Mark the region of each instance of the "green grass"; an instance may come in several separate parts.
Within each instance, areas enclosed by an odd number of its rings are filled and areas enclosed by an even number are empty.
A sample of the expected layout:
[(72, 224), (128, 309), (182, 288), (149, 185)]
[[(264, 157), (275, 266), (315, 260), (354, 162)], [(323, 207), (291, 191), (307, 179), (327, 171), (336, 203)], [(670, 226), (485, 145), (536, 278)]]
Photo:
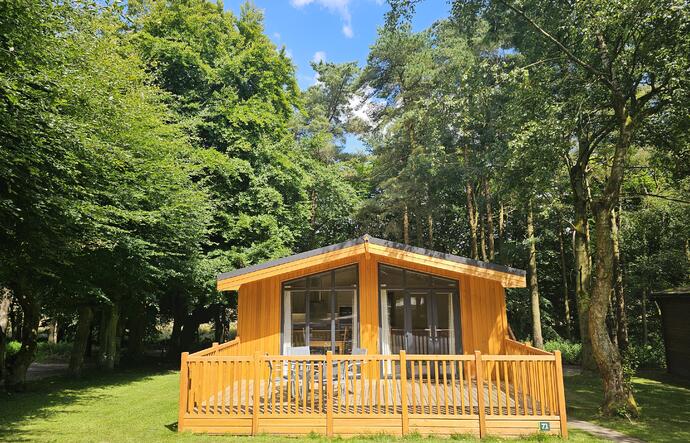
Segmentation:
[(602, 417), (598, 412), (602, 399), (601, 379), (593, 375), (582, 375), (565, 378), (567, 408), (569, 417), (593, 422), (602, 426), (617, 430), (627, 435), (639, 438), (646, 441), (666, 443), (690, 441), (690, 383), (663, 374), (650, 372), (641, 377), (634, 377), (633, 382), (636, 400), (641, 408), (641, 417), (634, 420)]
[[(260, 443), (297, 442), (301, 440), (315, 442), (338, 440), (315, 436), (301, 439), (266, 436), (246, 437), (199, 435), (176, 432), (178, 385), (179, 375), (173, 371), (149, 369), (129, 369), (106, 375), (90, 375), (81, 380), (70, 380), (66, 378), (56, 378), (43, 380), (30, 384), (27, 393), (0, 393), (0, 441), (85, 442), (203, 442), (210, 441), (218, 443), (233, 442)], [(394, 440), (384, 434), (346, 440), (350, 442), (381, 442)], [(411, 436), (396, 440), (403, 442), (431, 442), (439, 439)], [(571, 435), (571, 441), (580, 442), (597, 441), (585, 434), (576, 432)], [(538, 435), (522, 441), (561, 441), (557, 438)], [(477, 441), (472, 438), (458, 436), (448, 441)], [(495, 438), (483, 441), (500, 441)]]

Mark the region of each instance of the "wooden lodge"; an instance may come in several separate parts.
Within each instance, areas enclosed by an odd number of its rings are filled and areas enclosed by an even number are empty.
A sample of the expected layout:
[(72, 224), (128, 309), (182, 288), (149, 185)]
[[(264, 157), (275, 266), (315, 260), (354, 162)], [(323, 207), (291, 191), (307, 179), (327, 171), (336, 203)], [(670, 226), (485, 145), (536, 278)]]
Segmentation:
[(217, 288), (222, 291), (239, 291), (237, 339), (193, 354), (182, 354), (178, 430), (213, 433), (305, 435), (312, 432), (346, 436), (369, 433), (428, 434), (520, 435), (541, 432), (567, 436), (561, 357), (509, 339), (504, 288), (525, 287), (525, 271), (364, 236), (357, 239), (218, 275)]
[(690, 286), (681, 288), (675, 288), (657, 292), (652, 294), (654, 300), (658, 303), (661, 313), (663, 338), (664, 338), (667, 371), (671, 374), (682, 377), (690, 378), (690, 323), (688, 319), (690, 315)]

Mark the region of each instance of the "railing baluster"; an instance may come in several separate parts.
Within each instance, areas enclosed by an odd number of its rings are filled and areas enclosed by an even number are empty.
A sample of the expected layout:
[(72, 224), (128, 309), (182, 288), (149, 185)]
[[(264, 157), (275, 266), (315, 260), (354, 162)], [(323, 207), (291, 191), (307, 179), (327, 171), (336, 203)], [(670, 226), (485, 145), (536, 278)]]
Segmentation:
[[(475, 366), (474, 371), (472, 371), (472, 363), (468, 361), (465, 365), (468, 367), (468, 371), (466, 373), (467, 377), (468, 391), (469, 414), (474, 414), (474, 388), (475, 382), (473, 381), (473, 377), (476, 381), (476, 363)], [(477, 393), (479, 388), (477, 387)]]

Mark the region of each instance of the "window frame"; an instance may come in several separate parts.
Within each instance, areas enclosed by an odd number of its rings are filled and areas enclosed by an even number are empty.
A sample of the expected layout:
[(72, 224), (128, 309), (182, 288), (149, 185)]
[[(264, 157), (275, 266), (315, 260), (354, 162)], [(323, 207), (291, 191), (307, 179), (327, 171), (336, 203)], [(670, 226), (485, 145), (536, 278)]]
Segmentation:
[[(429, 295), (434, 298), (436, 292), (449, 292), (455, 295), (455, 303), (453, 303), (453, 315), (455, 323), (457, 326), (454, 331), (455, 347), (451, 355), (460, 355), (463, 353), (462, 332), (462, 321), (460, 284), (459, 280), (441, 276), (430, 273), (379, 262), (377, 269), (377, 283), (378, 313), (379, 320), (378, 331), (378, 342), (379, 350), (383, 351), (383, 336), (382, 332), (383, 326), (383, 317), (381, 301), (382, 297), (381, 291), (384, 290), (402, 291), (404, 298), (404, 326), (406, 337), (410, 329), (412, 320), (411, 315), (410, 292), (415, 290), (428, 291)], [(381, 272), (383, 267), (393, 268), (402, 271), (402, 286), (392, 285), (393, 286), (384, 285), (381, 281)], [(428, 275), (430, 283), (428, 287), (411, 287), (407, 285), (407, 272), (412, 272), (420, 274)], [(455, 282), (455, 287), (443, 288), (434, 286), (434, 278)], [(436, 313), (432, 312), (434, 309), (428, 304), (427, 309), (427, 316), (437, 317)], [(438, 327), (438, 322), (437, 318), (432, 318), (430, 325), (434, 329)]]
[[(336, 292), (346, 290), (354, 291), (354, 296), (353, 300), (356, 310), (353, 310), (352, 330), (353, 328), (352, 348), (359, 347), (360, 339), (359, 327), (360, 325), (360, 299), (359, 295), (360, 285), (359, 263), (355, 263), (304, 275), (300, 277), (281, 282), (281, 290), (280, 295), (281, 299), (280, 314), (281, 321), (280, 328), (280, 352), (283, 356), (285, 344), (285, 301), (286, 291), (291, 289), (286, 287), (294, 282), (301, 280), (305, 280), (305, 284), (304, 288), (294, 288), (293, 291), (303, 291), (305, 300), (305, 346), (310, 346), (310, 329), (311, 319), (309, 298), (311, 291), (329, 291), (329, 312), (331, 351), (335, 353), (335, 330), (337, 318), (335, 314)], [(336, 286), (335, 281), (335, 273), (340, 270), (352, 267), (355, 271), (355, 284), (347, 286), (340, 285)], [(309, 282), (309, 278), (323, 274), (329, 274), (330, 279), (330, 283), (328, 287), (310, 287)], [(291, 320), (291, 332), (293, 327)]]

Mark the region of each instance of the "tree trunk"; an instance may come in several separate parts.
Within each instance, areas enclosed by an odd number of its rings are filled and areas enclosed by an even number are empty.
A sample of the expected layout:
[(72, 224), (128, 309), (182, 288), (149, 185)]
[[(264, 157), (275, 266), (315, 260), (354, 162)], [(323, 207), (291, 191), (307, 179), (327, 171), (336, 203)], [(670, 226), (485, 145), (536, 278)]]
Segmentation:
[(5, 385), (4, 384), (6, 373), (6, 354), (8, 335), (9, 317), (9, 313), (11, 301), (11, 291), (7, 288), (0, 287), (0, 387)]
[(108, 370), (114, 369), (116, 360), (117, 346), (117, 336), (119, 316), (119, 307), (116, 303), (112, 305), (104, 307), (102, 312), (101, 327), (99, 335), (99, 346), (98, 363), (101, 368)]
[(642, 343), (645, 348), (648, 344), (648, 333), (647, 310), (647, 303), (649, 291), (649, 287), (645, 286), (642, 293), (641, 308), (642, 306)]
[(607, 415), (615, 415), (623, 412), (634, 416), (638, 414), (637, 406), (624, 376), (621, 357), (618, 349), (611, 340), (606, 325), (606, 320), (613, 283), (613, 235), (611, 212), (606, 206), (597, 205), (594, 209), (595, 220), (596, 262), (596, 272), (589, 312), (590, 331), (592, 343), (592, 348), (604, 386), (604, 403), (602, 407), (602, 412)]
[(563, 301), (564, 328), (566, 337), (570, 342), (572, 339), (571, 320), (568, 281), (568, 272), (566, 262), (566, 256), (564, 244), (564, 237), (563, 226), (561, 218), (559, 216), (559, 246), (560, 256), (561, 278), (561, 286)]
[(56, 319), (50, 319), (49, 327), (48, 332), (48, 343), (55, 344), (58, 342), (58, 323)]
[[(476, 216), (475, 201), (473, 187), (471, 181), (467, 179), (466, 186), (467, 209), (468, 217), (468, 221), (470, 229), (471, 245), (471, 258), (477, 260), (479, 259), (478, 238), (478, 221)], [(469, 151), (466, 146), (463, 151), (464, 156), (465, 166), (469, 167)]]
[(573, 256), (576, 273), (575, 288), (580, 336), (582, 344), (582, 368), (589, 370), (595, 370), (597, 366), (592, 351), (592, 347), (589, 330), (589, 309), (592, 271), (589, 247), (589, 232), (588, 205), (589, 193), (587, 180), (584, 168), (581, 164), (577, 163), (570, 169), (570, 180), (573, 193), (574, 220), (573, 225)]
[(424, 248), (424, 239), (425, 237), (423, 227), (422, 219), (419, 215), (420, 211), (418, 207), (418, 214), (414, 216), (415, 223), (416, 241), (417, 247)]
[(503, 202), (499, 203), (498, 228), (498, 235), (497, 242), (495, 248), (498, 254), (498, 262), (504, 264), (505, 264), (505, 260), (503, 256), (503, 249), (505, 234), (505, 211), (504, 207)]
[(434, 238), (433, 221), (433, 217), (430, 211), (427, 216), (428, 232), (428, 241), (429, 249), (433, 249), (434, 247)]
[(614, 279), (614, 308), (616, 329), (615, 333), (619, 350), (624, 353), (627, 350), (629, 342), (627, 317), (625, 309), (625, 299), (623, 281), (623, 271), (621, 259), (620, 246), (621, 210), (620, 205), (618, 210), (613, 212), (613, 219), (612, 223), (613, 235), (612, 237), (613, 241)]
[(529, 245), (528, 283), (531, 301), (532, 323), (534, 346), (543, 350), (543, 340), (541, 323), (540, 304), (540, 299), (537, 275), (537, 262), (536, 241), (534, 231), (533, 214), (532, 201), (531, 197), (528, 204), (527, 223), (527, 234)]
[(224, 343), (223, 337), (223, 333), (222, 316), (223, 312), (219, 305), (219, 308), (215, 314), (214, 319), (214, 341), (218, 343)]
[(93, 316), (93, 309), (89, 306), (80, 306), (78, 309), (78, 313), (77, 328), (71, 354), (69, 365), (69, 371), (74, 376), (80, 376), (83, 368), (84, 359), (89, 341)]
[(144, 338), (146, 330), (146, 306), (143, 300), (136, 300), (131, 302), (131, 307), (128, 320), (129, 330), (127, 343), (128, 347), (127, 352), (129, 356), (137, 358), (141, 357), (143, 355), (144, 347)]
[(489, 188), (488, 180), (484, 179), (484, 193), (486, 210), (487, 230), (488, 257), (489, 261), (494, 261), (495, 257), (494, 225), (490, 191)]
[(614, 97), (614, 108), (618, 123), (618, 137), (611, 164), (610, 172), (603, 191), (592, 206), (596, 224), (595, 228), (596, 256), (595, 254), (596, 273), (590, 302), (589, 323), (593, 352), (604, 386), (604, 401), (601, 411), (606, 415), (619, 415), (638, 416), (639, 411), (630, 387), (625, 378), (622, 365), (622, 361), (618, 348), (614, 346), (609, 336), (606, 325), (606, 318), (614, 283), (614, 233), (612, 212), (619, 202), (619, 194), (623, 178), (625, 162), (632, 139), (632, 120), (627, 111), (621, 98)]
[(22, 344), (18, 353), (14, 358), (9, 368), (6, 378), (6, 385), (9, 391), (25, 390), (26, 375), (29, 365), (33, 362), (37, 348), (38, 329), (40, 321), (41, 306), (38, 298), (31, 288), (24, 281), (14, 288), (14, 295), (20, 306), (22, 311), (22, 322), (20, 340)]
[(485, 221), (479, 212), (476, 217), (479, 221), (480, 242), (480, 246), (482, 261), (488, 261), (486, 242), (487, 235), (485, 231)]
[(410, 243), (409, 230), (409, 213), (407, 204), (406, 203), (403, 207), (403, 222), (402, 220), (403, 228), (403, 243), (407, 245), (411, 244)]

